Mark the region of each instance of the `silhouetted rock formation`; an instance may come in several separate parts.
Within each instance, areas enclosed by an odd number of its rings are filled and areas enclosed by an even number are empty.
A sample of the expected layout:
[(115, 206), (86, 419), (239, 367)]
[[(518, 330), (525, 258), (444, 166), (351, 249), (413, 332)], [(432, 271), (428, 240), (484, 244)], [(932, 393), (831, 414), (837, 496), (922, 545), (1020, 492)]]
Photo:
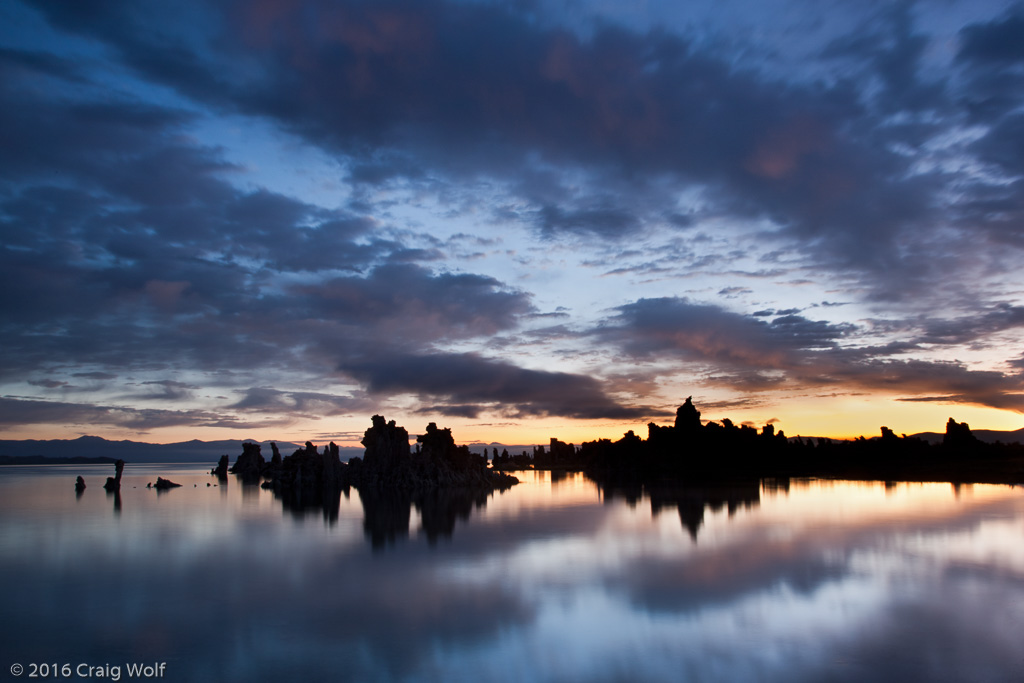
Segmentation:
[(411, 505), (420, 509), (424, 527), (431, 542), (450, 533), (457, 519), (467, 517), (473, 508), (483, 505), (493, 490), (507, 488), (519, 481), (515, 477), (488, 469), (486, 457), (472, 454), (466, 446), (456, 446), (450, 429), (438, 429), (435, 423), (428, 424), (426, 433), (418, 437), (416, 452), (410, 450), (408, 431), (376, 414), (362, 441), (366, 449), (362, 458), (352, 458), (348, 464), (340, 462), (340, 448), (332, 442), (321, 452), (310, 442), (282, 460), (275, 444), (271, 444), (274, 455), (269, 465), (264, 463), (257, 444), (248, 444), (231, 471), (251, 481), (266, 478), (262, 487), (273, 491), (287, 509), (298, 515), (319, 507), (329, 522), (338, 520), (341, 493), (348, 495), (350, 486), (357, 488), (364, 507), (366, 532), (376, 548), (407, 534)]
[(405, 428), (396, 425), (395, 421), (386, 422), (384, 416), (374, 415), (371, 419), (372, 425), (365, 433), (361, 442), (365, 448), (363, 458), (351, 458), (350, 463), (349, 478), (356, 486), (387, 486), (393, 488), (410, 488), (416, 484), (411, 468), (411, 455), (408, 432)]
[(243, 445), (243, 453), (237, 458), (235, 463), (229, 470), (232, 474), (236, 474), (242, 479), (243, 483), (259, 483), (263, 473), (266, 463), (261, 453), (261, 447), (258, 443), (246, 442)]
[(333, 521), (337, 519), (341, 491), (348, 488), (344, 478), (345, 465), (341, 463), (338, 446), (332, 442), (320, 453), (312, 443), (307, 441), (304, 448), (298, 449), (291, 455), (282, 459), (275, 444), (271, 444), (274, 454), (271, 464), (264, 470), (264, 475), (270, 479), (262, 486), (273, 490), (287, 507), (295, 511), (318, 507), (323, 510), (326, 520)]
[(123, 459), (118, 459), (115, 463), (115, 477), (108, 477), (103, 487), (109, 492), (119, 492), (121, 479), (125, 463)]
[(371, 487), (412, 490), (443, 488), (480, 488), (488, 490), (507, 488), (519, 481), (515, 477), (489, 469), (485, 457), (470, 452), (468, 446), (456, 446), (450, 429), (439, 429), (435, 423), (428, 424), (426, 433), (417, 437), (417, 448), (415, 454), (409, 450), (408, 431), (379, 415), (372, 417), (372, 425), (365, 433), (362, 442), (366, 449), (364, 458), (353, 458), (345, 472), (345, 481), (358, 488)]
[(535, 469), (548, 470), (555, 470), (578, 469), (581, 465), (576, 447), (572, 444), (567, 444), (555, 438), (551, 438), (547, 451), (543, 446), (535, 446), (532, 458), (532, 464)]
[[(739, 509), (759, 505), (762, 479), (774, 488), (788, 487), (788, 476), (824, 476), (847, 460), (837, 446), (824, 446), (819, 450), (800, 441), (791, 442), (770, 423), (759, 431), (748, 425), (737, 426), (730, 420), (701, 423), (700, 414), (689, 397), (676, 413), (675, 425), (670, 426), (648, 425), (648, 438), (644, 440), (630, 430), (618, 442), (605, 439), (583, 443), (577, 455), (588, 475), (597, 482), (606, 501), (621, 497), (632, 507), (645, 497), (649, 498), (654, 515), (665, 509), (676, 509), (683, 526), (695, 542), (708, 509), (715, 511), (726, 508), (731, 516)], [(851, 447), (889, 453), (912, 450), (924, 442), (900, 439), (884, 427), (881, 439), (850, 444)]]
[(686, 399), (683, 405), (677, 409), (674, 427), (677, 432), (684, 435), (696, 433), (701, 427), (700, 412), (692, 405), (692, 396)]
[(75, 489), (77, 494), (81, 494), (86, 489), (86, 485), (83, 476), (78, 476), (76, 480)]
[(947, 421), (946, 430), (942, 444), (946, 448), (972, 452), (979, 450), (982, 444), (972, 433), (967, 423), (958, 423), (951, 417)]
[(226, 481), (229, 469), (229, 456), (225, 454), (221, 456), (217, 466), (211, 470), (211, 474), (215, 475), (220, 481)]
[[(496, 454), (492, 462), (493, 469), (503, 471), (526, 470), (535, 467), (534, 457), (525, 451), (520, 454), (512, 456), (508, 453), (507, 449), (503, 449), (501, 454)], [(579, 467), (578, 464), (573, 467)]]
[(770, 423), (759, 432), (750, 426), (735, 426), (729, 419), (703, 424), (690, 398), (678, 410), (674, 427), (649, 424), (648, 440), (642, 440), (631, 431), (616, 442), (605, 439), (584, 443), (575, 455), (583, 470), (600, 483), (641, 484), (659, 481), (755, 480), (768, 477), (779, 478), (805, 476), (902, 481), (969, 481), (1003, 483), (1024, 483), (1024, 447), (988, 445), (973, 437), (967, 424), (950, 419), (942, 446), (931, 446), (922, 439), (896, 435), (889, 427), (881, 427), (881, 438), (837, 442), (821, 439), (816, 443), (798, 438), (790, 441)]
[(156, 482), (152, 487), (158, 490), (165, 490), (181, 486), (180, 484), (173, 482), (169, 480), (158, 477)]

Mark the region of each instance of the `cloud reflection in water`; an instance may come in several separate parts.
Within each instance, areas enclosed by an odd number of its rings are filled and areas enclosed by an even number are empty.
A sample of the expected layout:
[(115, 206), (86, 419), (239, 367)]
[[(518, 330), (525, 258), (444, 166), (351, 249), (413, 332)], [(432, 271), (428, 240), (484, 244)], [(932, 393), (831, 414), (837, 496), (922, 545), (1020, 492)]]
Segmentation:
[[(168, 675), (180, 680), (280, 680), (297, 676), (338, 680), (494, 681), (639, 680), (1015, 680), (1024, 673), (1018, 638), (1024, 623), (1024, 497), (1019, 489), (980, 485), (956, 495), (950, 486), (795, 482), (787, 490), (762, 486), (755, 503), (705, 507), (696, 543), (671, 505), (604, 496), (582, 477), (558, 481), (541, 474), (502, 494), (452, 507), (436, 501), (373, 508), (360, 494), (339, 498), (337, 521), (286, 513), (270, 493), (229, 484), (226, 492), (207, 488), (201, 475), (177, 474), (185, 486), (158, 498), (151, 492), (126, 487), (119, 518), (99, 490), (74, 498), (73, 479), (41, 474), (16, 478), (0, 475), (0, 582), (16, 587), (3, 609), (7, 661), (154, 659), (168, 661)], [(373, 550), (379, 528), (395, 539)]]

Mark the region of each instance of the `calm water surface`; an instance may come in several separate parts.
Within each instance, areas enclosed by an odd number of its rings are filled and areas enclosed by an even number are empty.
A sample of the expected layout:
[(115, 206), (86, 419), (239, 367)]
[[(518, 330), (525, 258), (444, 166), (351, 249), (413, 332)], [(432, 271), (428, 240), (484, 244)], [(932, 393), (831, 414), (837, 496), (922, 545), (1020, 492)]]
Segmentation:
[[(679, 489), (642, 496), (603, 491), (582, 476), (521, 473), (522, 485), (477, 501), (436, 497), (411, 508), (403, 499), (363, 500), (355, 489), (333, 510), (286, 511), (270, 492), (238, 484), (214, 487), (206, 466), (127, 465), (119, 503), (101, 487), (113, 466), (0, 467), (0, 567), (3, 676), (14, 663), (121, 665), (132, 662), (167, 662), (165, 680), (210, 681), (354, 680), (367, 681), (1024, 681), (1024, 488), (808, 481), (782, 486), (763, 483), (725, 489)], [(162, 494), (144, 487), (159, 474), (185, 485)], [(81, 473), (89, 488), (77, 498), (72, 485)]]

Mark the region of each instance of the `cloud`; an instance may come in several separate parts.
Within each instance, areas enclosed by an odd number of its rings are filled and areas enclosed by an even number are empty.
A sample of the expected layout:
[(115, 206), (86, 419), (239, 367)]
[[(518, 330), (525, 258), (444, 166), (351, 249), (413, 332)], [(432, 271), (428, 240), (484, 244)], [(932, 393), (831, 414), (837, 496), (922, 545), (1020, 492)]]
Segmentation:
[(826, 384), (841, 384), (904, 394), (940, 394), (951, 402), (975, 404), (1024, 412), (1024, 382), (1020, 375), (994, 371), (972, 370), (960, 362), (905, 359), (851, 359), (840, 356), (818, 358), (802, 376), (803, 381)]
[[(981, 18), (945, 42), (918, 5), (900, 3), (857, 11), (858, 20), (817, 35), (801, 69), (779, 70), (780, 60), (668, 25), (647, 32), (606, 20), (564, 27), (558, 14), (542, 4), (390, 1), (213, 3), (183, 0), (170, 9), (120, 4), (23, 2), (44, 35), (32, 49), (0, 48), (0, 302), (5, 351), (0, 378), (39, 385), (85, 372), (166, 382), (179, 369), (221, 373), (223, 395), (250, 386), (284, 393), (245, 394), (238, 409), (308, 415), (316, 394), (340, 399), (351, 387), (333, 389), (317, 382), (354, 381), (378, 395), (412, 392), (426, 398), (431, 410), (468, 417), (496, 409), (525, 415), (641, 415), (596, 379), (516, 366), (516, 361), (463, 352), (502, 349), (543, 334), (551, 346), (580, 344), (576, 329), (637, 359), (668, 358), (697, 365), (711, 383), (756, 390), (852, 381), (857, 389), (890, 388), (905, 380), (909, 398), (954, 397), (984, 405), (1017, 405), (1016, 375), (927, 360), (927, 348), (982, 343), (1019, 323), (1011, 292), (1024, 244), (1019, 55), (1020, 10)], [(573, 302), (564, 328), (528, 329), (552, 304), (538, 286), (522, 238), (541, 239), (541, 250), (570, 248), (607, 277), (632, 287), (651, 282), (658, 295), (685, 291), (671, 287), (672, 277), (693, 278), (690, 292), (716, 292), (739, 305), (753, 297), (756, 316), (676, 297), (637, 299), (633, 290), (603, 305), (618, 306), (601, 325), (583, 300)], [(330, 157), (341, 190), (321, 204), (253, 183), (252, 165), (269, 163), (264, 150), (235, 140), (221, 129), (255, 122), (288, 144)], [(846, 302), (900, 304), (887, 340), (860, 346), (861, 325), (811, 320), (803, 307), (762, 294), (777, 285), (836, 287)], [(187, 386), (152, 385), (143, 400), (191, 400)], [(522, 388), (558, 377), (570, 395), (564, 402)], [(427, 386), (423, 363), (450, 370), (454, 384)], [(341, 410), (346, 401), (323, 398), (325, 411)], [(492, 275), (464, 271), (473, 262)]]
[(778, 316), (768, 322), (762, 310), (750, 316), (732, 312), (711, 304), (697, 304), (681, 298), (643, 299), (617, 308), (618, 313), (591, 332), (601, 340), (612, 343), (634, 357), (709, 364), (717, 370), (705, 380), (739, 389), (763, 391), (784, 386), (838, 386), (906, 394), (909, 399), (977, 404), (1024, 412), (1024, 378), (1018, 373), (971, 369), (959, 361), (928, 360), (907, 356), (921, 350), (920, 344), (958, 344), (982, 335), (1024, 324), (1017, 308), (1004, 305), (971, 318), (924, 322), (924, 332), (918, 340), (877, 346), (853, 345), (860, 331), (851, 324), (837, 325), (793, 314)]
[(142, 409), (120, 406), (109, 406), (1, 397), (0, 402), (0, 430), (27, 425), (50, 425), (90, 427), (96, 425), (109, 425), (126, 428), (142, 432), (165, 427), (216, 427), (234, 429), (248, 429), (257, 427), (278, 426), (284, 424), (282, 420), (242, 421), (231, 415), (202, 410), (176, 410)]
[(45, 388), (60, 388), (68, 385), (67, 381), (61, 381), (49, 379), (44, 380), (29, 380), (28, 383), (33, 386), (37, 386)]
[(988, 22), (972, 24), (960, 30), (960, 48), (957, 58), (964, 62), (1006, 64), (1024, 61), (1024, 44), (1021, 40), (1024, 35), (1024, 16), (1019, 7), (999, 18)]
[[(434, 273), (414, 265), (383, 265), (362, 276), (344, 276), (290, 284), (260, 296), (247, 296), (255, 283), (235, 267), (210, 265), (211, 273), (225, 288), (218, 292), (209, 291), (195, 279), (190, 281), (197, 300), (177, 308), (164, 298), (153, 305), (144, 285), (121, 301), (121, 310), (101, 310), (104, 297), (76, 312), (62, 312), (51, 320), (53, 330), (36, 331), (27, 323), (12, 329), (3, 366), (9, 377), (23, 376), (50, 366), (54, 356), (70, 360), (69, 369), (95, 364), (109, 371), (84, 375), (112, 379), (114, 370), (154, 371), (176, 369), (242, 372), (273, 377), (282, 370), (302, 379), (331, 373), (337, 353), (357, 354), (366, 349), (401, 349), (407, 354), (429, 349), (434, 342), (486, 337), (517, 326), (520, 317), (533, 311), (528, 295), (508, 289), (491, 277), (468, 274)], [(145, 385), (162, 389), (140, 397), (149, 400), (185, 399), (193, 387), (169, 380), (156, 380)], [(296, 404), (277, 406), (302, 413), (316, 394), (292, 392), (286, 395)], [(240, 407), (255, 408), (257, 395), (253, 392)], [(222, 277), (218, 269), (236, 275), (234, 283)], [(333, 413), (330, 401), (320, 407)]]
[(289, 287), (283, 304), (300, 309), (302, 315), (358, 326), (374, 326), (396, 336), (405, 335), (423, 340), (452, 339), (493, 334), (515, 326), (519, 317), (534, 312), (529, 297), (525, 292), (509, 290), (499, 281), (487, 276), (463, 273), (434, 273), (413, 264), (388, 264), (376, 267), (365, 276), (345, 276)]
[(26, 81), (43, 77), (51, 77), (69, 83), (78, 83), (89, 82), (81, 63), (59, 57), (49, 52), (0, 47), (0, 71), (6, 81), (22, 80)]
[[(234, 633), (239, 623), (256, 624), (272, 638), (298, 632), (309, 651), (321, 653), (302, 664), (305, 674), (321, 679), (336, 676), (345, 681), (381, 678), (408, 678), (436, 666), (436, 647), (463, 649), (500, 637), (505, 631), (531, 625), (537, 608), (503, 581), (458, 582), (435, 569), (444, 550), (408, 543), (401, 553), (366, 553), (362, 539), (333, 536), (337, 543), (331, 550), (277, 536), (280, 525), (254, 520), (201, 538), (156, 521), (150, 532), (177, 555), (189, 559), (176, 564), (161, 560), (155, 548), (143, 547), (126, 564), (100, 552), (91, 560), (88, 572), (69, 572), (48, 556), (38, 563), (16, 558), (0, 567), (0, 579), (23, 585), (13, 610), (26, 615), (26, 627), (35, 633), (62, 611), (80, 635), (74, 646), (83, 654), (110, 647), (112, 632), (118, 647), (147, 654), (166, 646), (190, 654), (175, 666), (179, 676), (193, 680), (213, 671), (219, 679), (281, 680), (297, 667), (295, 648), (245, 648), (244, 662), (225, 659), (217, 634)], [(226, 566), (251, 567), (237, 578), (240, 593), (225, 592), (213, 577), (222, 576)], [(300, 612), (301, 630), (283, 628), (267, 614), (280, 614)], [(195, 606), (219, 602), (226, 605), (197, 626), (193, 614)], [(84, 553), (97, 539), (81, 537), (70, 541), (73, 553)], [(343, 501), (343, 520), (358, 528), (361, 514), (348, 511)], [(292, 536), (303, 521), (301, 513), (287, 524)], [(301, 575), (302, 581), (281, 580), (289, 570)], [(68, 600), (87, 606), (68, 615)], [(334, 587), (320, 595), (309, 586)], [(105, 609), (92, 609), (106, 595)], [(148, 542), (136, 537), (136, 548)], [(251, 595), (266, 596), (259, 601), (250, 600)], [(36, 610), (21, 610), (32, 602)], [(429, 551), (430, 559), (415, 557)], [(156, 645), (152, 633), (162, 634)], [(168, 601), (167, 595), (186, 596)]]
[(255, 387), (244, 391), (241, 399), (227, 408), (232, 410), (244, 412), (273, 414), (279, 416), (323, 417), (350, 414), (356, 411), (369, 411), (374, 408), (365, 398), (313, 392), (283, 391), (265, 387)]
[(629, 406), (612, 399), (598, 380), (591, 376), (521, 368), (511, 363), (469, 354), (448, 353), (410, 354), (385, 352), (360, 356), (346, 356), (339, 361), (338, 370), (361, 382), (370, 392), (390, 394), (412, 392), (424, 397), (444, 398), (446, 402), (433, 407), (443, 413), (474, 417), (484, 410), (500, 412), (518, 416), (558, 416), (585, 419), (611, 418), (618, 419), (636, 419), (651, 414), (651, 408)]
[[(871, 11), (862, 26), (833, 40), (823, 51), (821, 56), (826, 59), (848, 60), (853, 67), (863, 69), (861, 76), (864, 82), (873, 77), (878, 85), (871, 96), (871, 105), (885, 112), (914, 112), (941, 109), (947, 104), (943, 80), (927, 81), (923, 75), (923, 61), (929, 46), (929, 36), (917, 30), (914, 24), (914, 3), (900, 2), (883, 6), (877, 13)], [(928, 126), (917, 126), (917, 130), (927, 130)], [(909, 130), (905, 128), (901, 131), (906, 134)]]
[[(916, 30), (909, 7), (901, 4), (883, 12), (826, 51), (825, 57), (854, 63), (859, 77), (826, 84), (789, 82), (767, 70), (743, 69), (707, 46), (664, 30), (641, 33), (603, 22), (584, 36), (536, 20), (519, 6), (393, 0), (382, 4), (310, 2), (297, 6), (278, 3), (256, 7), (248, 3), (202, 8), (208, 30), (162, 14), (152, 18), (123, 7), (93, 6), (68, 13), (44, 2), (36, 5), (57, 28), (103, 40), (139, 76), (168, 86), (206, 106), (268, 118), (316, 145), (344, 156), (354, 182), (377, 187), (399, 180), (446, 193), (460, 182), (486, 181), (522, 221), (549, 237), (568, 232), (615, 239), (649, 228), (673, 225), (672, 216), (686, 215), (686, 230), (704, 213), (777, 224), (781, 236), (808, 241), (819, 262), (871, 273), (875, 286), (890, 298), (903, 294), (895, 285), (933, 275), (897, 247), (934, 224), (937, 193), (944, 189), (944, 178), (914, 170), (912, 159), (893, 151), (882, 123), (894, 112), (953, 107), (941, 86), (920, 76), (928, 39)], [(677, 204), (679, 186), (703, 187), (704, 212), (663, 211)], [(880, 78), (884, 88), (870, 108), (859, 99)]]
[(193, 391), (199, 388), (198, 386), (174, 380), (155, 380), (142, 382), (138, 385), (151, 390), (147, 393), (132, 397), (139, 400), (179, 401), (191, 399), (193, 396)]
[(998, 124), (999, 120), (1019, 107), (1024, 98), (1022, 91), (1024, 76), (1019, 67), (1024, 58), (1020, 45), (1024, 30), (1024, 13), (1018, 5), (1002, 16), (986, 22), (980, 22), (965, 26), (959, 32), (960, 49), (956, 56), (956, 63), (963, 67), (964, 89), (964, 106), (972, 121), (981, 124)]
[(978, 312), (972, 315), (948, 319), (929, 320), (924, 323), (923, 333), (915, 340), (919, 343), (931, 343), (956, 344), (983, 339), (999, 332), (1024, 327), (1024, 307), (1005, 303), (1001, 303), (986, 311)]
[[(1012, 640), (1006, 637), (1007, 624), (1003, 620), (1005, 594), (1020, 590), (1019, 578), (1003, 573), (979, 581), (977, 576), (959, 576), (947, 565), (939, 578), (939, 584), (927, 597), (911, 590), (894, 598), (873, 620), (870, 628), (856, 630), (838, 642), (830, 644), (831, 661), (794, 680), (814, 681), (825, 678), (839, 682), (864, 680), (865, 676), (874, 680), (894, 683), (911, 678), (922, 678), (933, 681), (952, 682), (975, 676), (977, 671), (991, 668), (993, 662), (1005, 662), (1009, 668), (1019, 667), (1019, 657)], [(933, 600), (929, 597), (941, 589), (943, 600)], [(849, 663), (843, 667), (837, 667), (836, 662)]]
[(618, 314), (594, 332), (602, 339), (613, 342), (634, 355), (649, 356), (668, 353), (694, 360), (715, 362), (737, 367), (759, 369), (785, 368), (795, 363), (798, 353), (811, 348), (832, 347), (851, 330), (850, 326), (838, 326), (793, 315), (779, 316), (768, 322), (758, 317), (733, 313), (715, 305), (694, 303), (684, 298), (658, 298), (641, 300), (618, 307)]
[(473, 405), (440, 404), (424, 406), (415, 411), (416, 413), (429, 415), (436, 414), (453, 417), (462, 417), (475, 419), (480, 416), (483, 411), (481, 405)]
[(676, 559), (647, 558), (647, 562), (634, 564), (628, 576), (613, 577), (612, 587), (626, 586), (630, 600), (646, 611), (654, 613), (686, 613), (736, 602), (749, 595), (783, 587), (808, 596), (826, 584), (844, 579), (849, 570), (815, 553), (818, 548), (780, 546), (732, 548), (685, 562)]
[[(10, 153), (0, 159), (0, 178), (11, 181), (0, 195), (0, 226), (6, 239), (0, 250), (0, 291), (21, 293), (0, 297), (6, 349), (0, 371), (6, 379), (30, 378), (65, 358), (65, 372), (92, 379), (116, 379), (120, 371), (163, 372), (180, 369), (274, 373), (287, 368), (304, 380), (330, 370), (332, 363), (319, 354), (325, 347), (384, 344), (420, 349), (435, 341), (488, 336), (517, 325), (520, 317), (534, 313), (529, 295), (486, 275), (429, 271), (413, 261), (439, 256), (394, 238), (377, 219), (340, 209), (331, 211), (263, 188), (238, 188), (224, 178), (238, 168), (224, 160), (223, 150), (198, 144), (180, 133), (196, 117), (191, 112), (128, 100), (114, 104), (91, 101), (92, 91), (71, 102), (50, 90), (9, 82), (0, 85), (0, 121), (11, 135)], [(55, 57), (45, 61), (6, 51), (0, 59), (60, 76), (75, 69)], [(159, 379), (145, 385), (162, 390), (137, 397), (142, 400), (189, 400), (191, 387)], [(291, 392), (282, 410), (304, 412), (314, 395)]]
[(96, 380), (100, 381), (117, 379), (117, 375), (108, 372), (96, 371), (90, 372), (80, 372), (72, 373), (72, 377)]

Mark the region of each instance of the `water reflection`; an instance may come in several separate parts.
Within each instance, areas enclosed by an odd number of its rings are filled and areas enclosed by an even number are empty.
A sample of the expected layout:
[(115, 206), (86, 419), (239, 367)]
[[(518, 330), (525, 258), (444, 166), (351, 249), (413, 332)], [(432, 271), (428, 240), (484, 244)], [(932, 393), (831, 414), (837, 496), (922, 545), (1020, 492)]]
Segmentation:
[(0, 472), (0, 585), (15, 587), (0, 606), (2, 664), (32, 661), (168, 661), (168, 680), (266, 681), (308, 679), (367, 681), (767, 681), (1024, 681), (1020, 637), (1024, 620), (1024, 491), (1007, 487), (798, 481), (642, 490), (602, 488), (576, 475), (526, 474), (521, 485), (487, 498), (340, 496), (332, 522), (319, 504), (289, 510), (269, 491), (232, 484), (214, 493), (208, 474), (174, 473), (185, 486), (158, 498), (128, 466), (122, 487), (123, 511), (115, 521), (106, 492), (91, 485), (79, 499), (71, 491), (76, 473)]
[(122, 508), (122, 500), (120, 490), (108, 490), (106, 493), (107, 498), (113, 500), (113, 510), (115, 515), (120, 515)]
[[(324, 522), (330, 527), (338, 523), (342, 494), (347, 499), (350, 495), (347, 487), (341, 490), (314, 492), (293, 491), (289, 489), (272, 490), (274, 499), (280, 502), (284, 510), (289, 513), (295, 518), (301, 520), (309, 516), (314, 516), (319, 512)], [(243, 483), (239, 479), (239, 484), (247, 495), (255, 497), (259, 496), (260, 488), (256, 483)]]
[(484, 509), (493, 493), (486, 490), (460, 489), (432, 489), (420, 491), (402, 491), (368, 488), (361, 488), (358, 493), (364, 512), (364, 528), (366, 536), (374, 549), (379, 550), (398, 541), (409, 537), (411, 513), (414, 507), (419, 513), (422, 529), (430, 545), (434, 545), (440, 538), (450, 538), (454, 532), (457, 521), (467, 522), (474, 510)]
[[(717, 512), (725, 507), (730, 518), (740, 509), (749, 509), (759, 505), (762, 483), (758, 480), (745, 481), (688, 483), (620, 484), (605, 483), (599, 486), (606, 504), (612, 504), (621, 498), (631, 507), (635, 507), (642, 498), (649, 500), (652, 514), (656, 515), (665, 510), (675, 508), (678, 512), (680, 520), (693, 542), (697, 541), (699, 529), (703, 526), (706, 511)], [(772, 491), (789, 490), (789, 480), (771, 480)]]
[[(418, 512), (422, 531), (431, 545), (443, 538), (451, 538), (458, 521), (467, 522), (474, 510), (483, 509), (494, 494), (490, 490), (451, 489), (398, 490), (364, 487), (356, 491), (362, 507), (364, 535), (374, 550), (381, 550), (409, 537), (412, 513), (414, 509)], [(352, 489), (345, 487), (339, 490), (307, 492), (269, 489), (274, 498), (291, 517), (300, 521), (319, 513), (327, 527), (332, 527), (338, 524), (342, 499), (349, 500)], [(240, 484), (243, 500), (255, 500), (262, 493), (256, 484)]]

